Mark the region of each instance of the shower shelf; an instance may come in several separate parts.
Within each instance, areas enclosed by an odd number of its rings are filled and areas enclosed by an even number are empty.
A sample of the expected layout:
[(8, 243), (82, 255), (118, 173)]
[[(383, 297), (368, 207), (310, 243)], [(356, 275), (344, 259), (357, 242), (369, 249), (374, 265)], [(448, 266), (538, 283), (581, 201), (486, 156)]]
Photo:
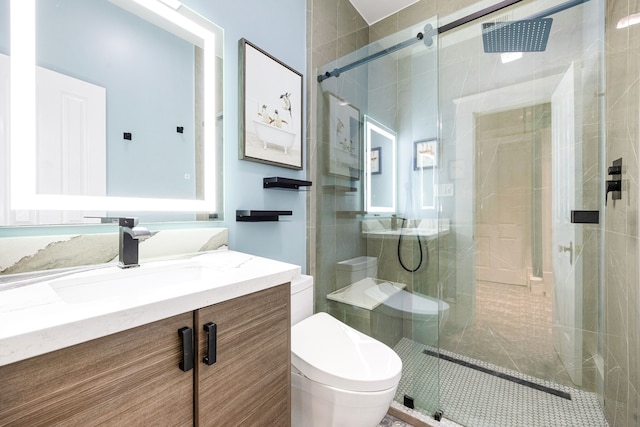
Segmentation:
[(357, 188), (356, 187), (352, 187), (337, 185), (326, 185), (322, 187), (324, 190), (329, 191), (342, 192), (346, 193), (353, 192), (357, 192)]
[(295, 179), (280, 177), (267, 177), (263, 179), (263, 188), (274, 188), (293, 189), (297, 190), (301, 187), (307, 187), (312, 185), (312, 181), (308, 181)]
[(236, 210), (236, 222), (260, 222), (279, 221), (279, 217), (285, 215), (292, 215), (292, 211), (285, 211), (263, 210)]

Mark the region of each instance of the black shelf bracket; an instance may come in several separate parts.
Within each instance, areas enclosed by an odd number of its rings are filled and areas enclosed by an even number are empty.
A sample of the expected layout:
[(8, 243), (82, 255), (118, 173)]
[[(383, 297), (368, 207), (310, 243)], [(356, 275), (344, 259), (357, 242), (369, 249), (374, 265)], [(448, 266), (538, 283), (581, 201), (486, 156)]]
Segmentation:
[(308, 181), (295, 179), (280, 177), (267, 177), (263, 179), (263, 188), (273, 188), (294, 189), (298, 190), (301, 187), (307, 187), (312, 185), (312, 181)]
[(288, 215), (292, 215), (292, 211), (285, 211), (263, 210), (236, 210), (236, 222), (258, 222), (279, 221), (279, 216)]

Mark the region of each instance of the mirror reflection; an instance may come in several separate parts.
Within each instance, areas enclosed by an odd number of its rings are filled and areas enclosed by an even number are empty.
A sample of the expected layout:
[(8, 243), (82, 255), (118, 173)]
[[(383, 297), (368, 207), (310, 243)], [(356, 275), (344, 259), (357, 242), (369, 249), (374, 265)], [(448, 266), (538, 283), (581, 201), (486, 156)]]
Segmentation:
[[(10, 12), (11, 34), (0, 32), (0, 53), (8, 55), (9, 36), (11, 40), (12, 93), (20, 93), (28, 101), (30, 92), (34, 92), (35, 106), (32, 110), (11, 102), (11, 138), (2, 135), (2, 151), (6, 154), (11, 143), (11, 180), (6, 172), (1, 178), (6, 208), (0, 219), (0, 225), (39, 223), (96, 222), (85, 217), (143, 211), (176, 211), (193, 212), (180, 220), (194, 219), (197, 211), (216, 211), (216, 200), (221, 200), (216, 179), (220, 173), (221, 132), (215, 130), (221, 126), (221, 94), (222, 30), (177, 2), (172, 8), (159, 1), (140, 3), (135, 0), (61, 0), (54, 2), (45, 0), (1, 1), (0, 11), (5, 21)], [(28, 79), (33, 62), (29, 42), (30, 21), (35, 24), (35, 89)], [(8, 123), (8, 104), (0, 114)], [(8, 72), (1, 70), (0, 75), (7, 86)], [(3, 55), (0, 65), (9, 67), (8, 57)], [(57, 210), (62, 206), (73, 214)], [(27, 2), (36, 5), (30, 11)], [(35, 125), (30, 133), (28, 124)]]
[(368, 116), (365, 116), (365, 169), (366, 189), (365, 193), (367, 212), (371, 213), (382, 212), (396, 212), (396, 133)]
[(437, 159), (438, 161), (437, 150), (438, 146), (436, 138), (431, 139), (419, 140), (414, 142), (414, 165), (413, 169), (419, 172), (419, 182), (420, 208), (424, 210), (435, 209), (436, 185), (434, 168), (437, 167)]
[(194, 68), (199, 47), (106, 0), (66, 0), (62, 1), (36, 0), (37, 124), (37, 193), (180, 198), (194, 199), (196, 175), (195, 165)]

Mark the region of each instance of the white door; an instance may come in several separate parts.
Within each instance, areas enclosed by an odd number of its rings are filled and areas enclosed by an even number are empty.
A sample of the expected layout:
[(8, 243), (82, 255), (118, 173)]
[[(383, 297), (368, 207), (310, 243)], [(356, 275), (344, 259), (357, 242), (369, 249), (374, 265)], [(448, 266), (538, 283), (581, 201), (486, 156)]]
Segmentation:
[[(37, 82), (37, 192), (41, 194), (55, 194), (97, 196), (106, 196), (106, 89), (69, 76), (38, 67), (36, 76)], [(105, 216), (105, 212), (67, 211), (40, 212), (39, 223), (86, 223), (85, 216)]]
[(476, 236), (478, 247), (476, 258), (476, 280), (523, 286), (527, 285), (527, 258), (529, 246), (532, 178), (532, 146), (533, 136), (530, 132), (513, 136), (477, 138), (476, 143), (477, 148), (476, 171)]
[[(102, 196), (106, 195), (106, 90), (93, 84), (42, 68), (37, 67), (37, 192), (44, 194), (60, 194)], [(106, 216), (106, 211), (11, 211), (8, 191), (9, 161), (9, 56), (0, 55), (0, 153), (4, 162), (3, 173), (0, 177), (1, 191), (0, 195), (4, 208), (0, 215), (0, 225), (23, 224), (52, 224), (94, 222), (85, 220), (87, 216)]]
[(552, 96), (552, 253), (553, 275), (553, 340), (554, 346), (572, 381), (578, 386), (582, 384), (582, 256), (577, 256), (582, 244), (580, 231), (570, 220), (572, 209), (580, 209), (582, 202), (579, 192), (582, 178), (581, 161), (582, 157), (581, 124), (580, 112), (575, 105), (580, 105), (577, 97), (581, 94), (575, 89), (581, 87), (578, 74), (573, 63), (565, 74)]

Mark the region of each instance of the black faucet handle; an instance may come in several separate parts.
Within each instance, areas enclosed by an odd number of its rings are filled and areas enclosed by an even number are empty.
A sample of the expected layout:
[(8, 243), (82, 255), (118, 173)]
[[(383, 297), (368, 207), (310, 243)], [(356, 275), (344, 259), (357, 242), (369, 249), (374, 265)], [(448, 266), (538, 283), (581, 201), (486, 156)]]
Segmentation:
[(138, 223), (138, 218), (130, 217), (120, 217), (119, 220), (119, 226), (124, 227), (132, 228), (136, 226)]

